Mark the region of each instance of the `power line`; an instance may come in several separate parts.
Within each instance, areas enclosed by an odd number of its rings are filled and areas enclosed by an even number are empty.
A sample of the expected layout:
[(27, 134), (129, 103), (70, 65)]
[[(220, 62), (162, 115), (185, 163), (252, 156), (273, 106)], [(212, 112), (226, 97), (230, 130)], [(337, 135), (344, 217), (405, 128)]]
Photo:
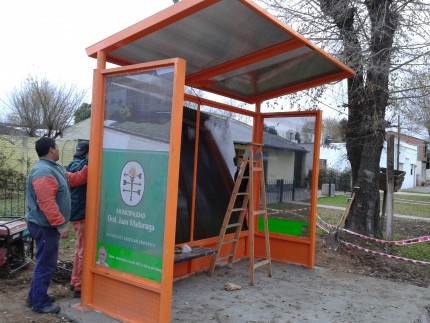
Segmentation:
[(329, 108), (339, 113), (340, 114), (342, 114), (348, 116), (348, 114), (342, 111), (336, 109), (326, 103), (321, 101), (318, 99), (313, 98), (312, 96), (307, 93), (304, 93), (312, 99), (325, 106), (328, 108)]

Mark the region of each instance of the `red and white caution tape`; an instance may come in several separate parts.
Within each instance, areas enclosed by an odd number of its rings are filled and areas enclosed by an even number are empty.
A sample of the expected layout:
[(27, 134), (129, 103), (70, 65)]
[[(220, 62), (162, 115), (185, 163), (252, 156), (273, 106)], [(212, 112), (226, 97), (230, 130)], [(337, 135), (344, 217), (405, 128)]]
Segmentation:
[(326, 233), (330, 233), (328, 232), (330, 231), (322, 226), (317, 222), (317, 224), (316, 225)]
[[(363, 251), (370, 254), (382, 256), (387, 258), (392, 259), (403, 261), (410, 263), (424, 265), (430, 265), (430, 262), (421, 261), (419, 260), (415, 260), (403, 257), (400, 257), (379, 252), (375, 251), (355, 245), (339, 239), (339, 242), (347, 247), (348, 247), (352, 249)], [(329, 231), (325, 228), (319, 224), (317, 222), (317, 226), (319, 227), (327, 233), (329, 233)]]
[[(430, 265), (430, 262), (428, 262), (401, 257), (396, 256), (387, 254), (385, 253), (375, 251), (349, 243), (340, 239), (339, 238), (339, 242), (349, 248), (362, 251), (373, 255), (377, 255), (391, 259), (393, 259), (403, 261), (410, 263), (422, 265)], [(401, 242), (403, 243), (398, 243), (400, 241), (395, 241), (398, 242), (395, 244), (402, 244), (404, 245), (409, 243), (404, 243), (404, 242), (413, 241), (415, 242), (409, 242), (412, 243), (417, 243), (415, 241), (424, 238), (422, 242), (427, 241), (428, 241), (427, 237), (421, 237), (419, 238), (412, 239), (406, 240), (402, 240)], [(329, 231), (318, 223), (316, 225), (327, 233), (329, 233)], [(326, 225), (332, 227), (336, 227), (333, 225), (329, 224), (325, 222), (318, 216), (322, 223)], [(383, 241), (385, 240), (381, 240), (379, 241)]]
[(268, 215), (272, 214), (289, 213), (295, 215), (300, 215), (296, 213), (298, 212), (308, 210), (309, 210), (308, 206), (307, 208), (304, 208), (292, 210), (283, 210), (268, 208), (266, 209), (274, 212), (268, 213)]
[(425, 236), (409, 239), (404, 240), (390, 241), (369, 237), (346, 229), (341, 229), (346, 232), (357, 236), (366, 240), (369, 240), (378, 243), (386, 244), (391, 245), (405, 245), (419, 243), (426, 242), (430, 241), (430, 236)]
[(365, 248), (346, 242), (342, 240), (339, 240), (340, 242), (341, 243), (348, 247), (352, 249), (363, 251), (370, 254), (375, 255), (377, 255), (392, 259), (403, 261), (410, 263), (424, 265), (430, 265), (430, 262), (428, 262), (401, 257), (396, 256), (387, 254), (385, 253), (375, 251)]
[[(343, 231), (361, 238), (367, 240), (377, 243), (392, 245), (406, 245), (418, 243), (426, 242), (430, 241), (430, 236), (425, 236), (409, 239), (403, 240), (391, 241), (369, 237), (349, 230), (341, 228), (339, 229)], [(324, 222), (318, 215), (318, 220), (322, 222), (325, 225), (333, 228), (337, 226)]]

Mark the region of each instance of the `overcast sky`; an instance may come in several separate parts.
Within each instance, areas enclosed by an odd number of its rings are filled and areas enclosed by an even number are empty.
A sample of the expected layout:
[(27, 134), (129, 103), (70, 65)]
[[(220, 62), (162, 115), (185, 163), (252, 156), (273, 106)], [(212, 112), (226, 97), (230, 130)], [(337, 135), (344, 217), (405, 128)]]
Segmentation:
[[(77, 85), (79, 89), (86, 89), (88, 94), (87, 103), (91, 103), (92, 73), (96, 66), (96, 60), (87, 56), (85, 49), (90, 46), (144, 19), (153, 14), (174, 4), (172, 0), (124, 0), (120, 1), (106, 0), (77, 0), (70, 2), (55, 0), (13, 0), (3, 1), (0, 11), (0, 41), (1, 45), (0, 58), (0, 121), (4, 118), (6, 96), (16, 87), (22, 85), (28, 75), (43, 77), (58, 84)], [(329, 113), (334, 112), (329, 109)]]
[(92, 81), (92, 72), (96, 65), (96, 60), (87, 56), (84, 49), (137, 22), (169, 6), (174, 5), (172, 0), (124, 0), (120, 1), (104, 0), (77, 0), (68, 2), (55, 0), (34, 1), (30, 0), (13, 0), (2, 2), (0, 13), (0, 41), (1, 45), (0, 68), (0, 118), (5, 107), (2, 100), (6, 100), (6, 95), (15, 87), (21, 85), (27, 75), (35, 75), (48, 78), (50, 81), (68, 84), (77, 84), (79, 88), (88, 90), (90, 100)]

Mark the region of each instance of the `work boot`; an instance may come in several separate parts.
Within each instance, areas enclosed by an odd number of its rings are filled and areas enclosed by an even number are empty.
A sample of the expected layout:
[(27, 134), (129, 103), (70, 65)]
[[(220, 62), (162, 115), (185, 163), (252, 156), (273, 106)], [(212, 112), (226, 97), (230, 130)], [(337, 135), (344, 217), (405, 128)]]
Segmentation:
[[(31, 307), (33, 306), (33, 302), (27, 297), (25, 301), (26, 301), (26, 305), (27, 307)], [(49, 297), (51, 301), (51, 303), (54, 303), (55, 301), (55, 297), (51, 296), (49, 296)]]
[(55, 314), (59, 313), (61, 309), (60, 306), (59, 306), (55, 304), (50, 304), (52, 305), (39, 309), (33, 308), (32, 310), (35, 312), (45, 314)]
[(76, 289), (73, 293), (73, 298), (81, 298), (81, 291), (76, 291)]

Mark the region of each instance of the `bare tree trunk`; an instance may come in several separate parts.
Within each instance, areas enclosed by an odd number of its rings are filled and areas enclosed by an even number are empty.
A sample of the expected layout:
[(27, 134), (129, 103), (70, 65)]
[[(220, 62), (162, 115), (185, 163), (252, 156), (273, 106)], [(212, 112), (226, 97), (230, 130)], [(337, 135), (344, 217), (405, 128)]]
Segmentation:
[(357, 32), (354, 28), (355, 8), (347, 1), (320, 0), (321, 10), (333, 19), (343, 39), (346, 63), (356, 71), (356, 76), (348, 81), (348, 94), (347, 153), (352, 168), (353, 186), (359, 186), (360, 190), (357, 195), (349, 217), (346, 222), (346, 226), (360, 232), (368, 233), (378, 237), (382, 236), (380, 213), (379, 177), (380, 169), (379, 164), (385, 136), (385, 113), (388, 102), (388, 80), (393, 39), (397, 26), (397, 17), (390, 9), (391, 0), (365, 0), (371, 22), (372, 30), (370, 42), (371, 58), (365, 69), (363, 65), (364, 57)]

